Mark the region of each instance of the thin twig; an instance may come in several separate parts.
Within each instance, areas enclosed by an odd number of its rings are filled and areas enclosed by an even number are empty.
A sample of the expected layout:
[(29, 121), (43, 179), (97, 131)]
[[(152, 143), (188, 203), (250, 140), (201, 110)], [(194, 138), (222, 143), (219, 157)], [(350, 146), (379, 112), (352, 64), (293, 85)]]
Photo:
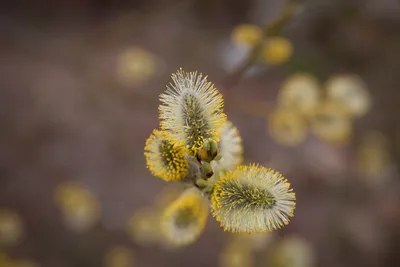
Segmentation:
[(297, 9), (299, 0), (288, 0), (277, 19), (265, 27), (262, 37), (258, 43), (253, 47), (249, 55), (243, 62), (239, 67), (226, 77), (224, 84), (224, 88), (230, 89), (234, 87), (237, 83), (243, 76), (248, 69), (258, 60), (260, 52), (262, 48), (263, 40), (270, 36), (277, 35), (287, 23), (291, 20)]

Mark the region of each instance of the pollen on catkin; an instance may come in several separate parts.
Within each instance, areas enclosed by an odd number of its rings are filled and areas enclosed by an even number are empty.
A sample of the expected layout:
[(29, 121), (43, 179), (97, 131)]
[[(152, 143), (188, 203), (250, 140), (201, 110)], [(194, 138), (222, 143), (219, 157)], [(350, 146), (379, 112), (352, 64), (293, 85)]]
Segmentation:
[(186, 152), (182, 143), (173, 141), (169, 133), (164, 131), (154, 130), (146, 142), (145, 151), (146, 162), (148, 168), (153, 175), (167, 181), (180, 181), (184, 179), (188, 172), (188, 164), (184, 157)]
[(161, 225), (164, 236), (171, 245), (178, 246), (187, 245), (195, 241), (203, 231), (205, 227), (208, 215), (208, 202), (197, 189), (193, 188), (186, 191), (176, 200), (164, 210)]
[(226, 120), (226, 116), (223, 112), (223, 100), (222, 96), (214, 86), (213, 84), (207, 81), (207, 77), (204, 77), (196, 72), (185, 73), (182, 69), (172, 76), (173, 83), (160, 96), (161, 104), (159, 108), (160, 113), (161, 127), (164, 130), (170, 131), (173, 135), (176, 141), (184, 143), (185, 147), (189, 149), (194, 156), (202, 145), (205, 140), (210, 139), (219, 142), (220, 128)]
[(216, 184), (211, 198), (213, 215), (225, 230), (233, 232), (252, 233), (257, 233), (268, 232), (280, 228), (289, 223), (289, 219), (294, 215), (295, 203), (295, 194), (286, 179), (278, 172), (254, 164), (247, 166), (240, 166), (233, 171), (227, 172), (219, 180)]
[(213, 161), (212, 164), (213, 168), (220, 170), (229, 171), (227, 170), (232, 170), (241, 164), (243, 160), (243, 151), (242, 140), (238, 130), (231, 122), (227, 120), (223, 125), (221, 129), (220, 141), (218, 145), (219, 150), (219, 154), (221, 157), (221, 159), (217, 161)]

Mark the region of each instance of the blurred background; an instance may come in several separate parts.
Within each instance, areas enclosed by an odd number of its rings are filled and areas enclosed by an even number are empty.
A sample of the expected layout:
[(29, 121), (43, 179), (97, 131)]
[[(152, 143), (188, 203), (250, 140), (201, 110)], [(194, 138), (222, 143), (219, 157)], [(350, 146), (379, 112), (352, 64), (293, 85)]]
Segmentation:
[[(0, 266), (86, 267), (91, 266), (123, 267), (136, 266), (234, 266), (309, 267), (400, 266), (400, 183), (399, 179), (400, 147), (399, 63), (400, 59), (400, 2), (396, 0), (304, 0), (279, 26), (273, 23), (282, 16), (286, 1), (271, 0), (189, 0), (39, 1), (7, 1), (1, 4), (0, 15), (0, 133)], [(239, 130), (243, 140), (245, 162), (256, 162), (278, 170), (291, 182), (297, 197), (295, 216), (286, 228), (276, 232), (244, 258), (233, 259), (237, 253), (228, 249), (232, 235), (223, 231), (210, 215), (203, 235), (192, 245), (177, 249), (169, 249), (147, 243), (152, 228), (140, 239), (131, 228), (132, 215), (152, 204), (167, 183), (152, 176), (146, 167), (143, 151), (145, 140), (158, 124), (159, 95), (171, 81), (170, 75), (181, 67), (186, 71), (198, 71), (206, 74), (224, 96), (226, 114)], [(343, 115), (340, 107), (318, 103), (321, 116), (331, 116), (336, 123), (319, 125), (314, 116), (304, 118), (296, 114), (276, 114), (288, 95), (282, 92), (289, 79), (298, 73), (308, 73), (303, 85), (311, 94), (299, 94), (307, 99), (293, 101), (313, 101), (315, 91), (323, 98), (341, 95), (342, 89), (333, 89), (332, 79), (340, 78), (344, 87), (358, 88), (354, 96), (345, 96), (351, 107), (360, 107), (354, 116)], [(294, 240), (291, 252), (281, 252), (295, 258), (290, 265), (274, 259), (273, 249), (283, 240)], [(247, 242), (238, 241), (239, 247)]]

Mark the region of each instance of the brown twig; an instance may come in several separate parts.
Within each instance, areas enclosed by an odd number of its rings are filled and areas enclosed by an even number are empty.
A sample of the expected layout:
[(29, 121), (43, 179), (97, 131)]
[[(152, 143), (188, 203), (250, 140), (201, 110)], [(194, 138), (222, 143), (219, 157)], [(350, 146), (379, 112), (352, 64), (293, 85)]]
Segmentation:
[(237, 69), (227, 76), (224, 83), (224, 87), (228, 89), (232, 89), (242, 77), (249, 68), (258, 60), (260, 52), (262, 48), (263, 40), (270, 36), (278, 34), (287, 23), (291, 20), (297, 9), (299, 0), (288, 0), (277, 19), (265, 27), (262, 37), (258, 43), (253, 47), (249, 55)]

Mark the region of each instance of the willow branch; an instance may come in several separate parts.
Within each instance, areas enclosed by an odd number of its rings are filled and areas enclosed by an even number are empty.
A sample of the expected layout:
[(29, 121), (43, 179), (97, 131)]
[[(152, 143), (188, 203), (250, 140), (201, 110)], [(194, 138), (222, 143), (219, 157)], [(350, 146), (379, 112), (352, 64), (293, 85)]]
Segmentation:
[(237, 83), (243, 76), (248, 69), (258, 60), (260, 52), (262, 48), (263, 40), (271, 36), (277, 35), (287, 24), (293, 17), (296, 11), (299, 4), (297, 0), (288, 0), (277, 19), (271, 23), (267, 25), (264, 29), (262, 37), (258, 43), (253, 47), (249, 55), (243, 62), (239, 67), (226, 77), (224, 84), (227, 89), (234, 87)]

